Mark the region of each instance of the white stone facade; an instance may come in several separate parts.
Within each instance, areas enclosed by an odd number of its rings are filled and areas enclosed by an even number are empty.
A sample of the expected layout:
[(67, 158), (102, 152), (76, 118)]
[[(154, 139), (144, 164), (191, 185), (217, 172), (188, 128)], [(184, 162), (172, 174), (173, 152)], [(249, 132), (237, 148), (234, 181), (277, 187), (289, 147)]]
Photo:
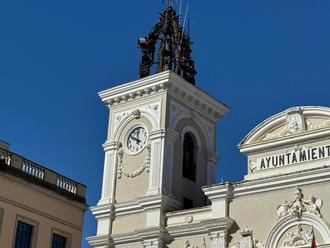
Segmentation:
[[(240, 151), (248, 157), (248, 172), (243, 181), (226, 183), (214, 184), (215, 170), (219, 157), (216, 153), (215, 138), (216, 122), (229, 111), (228, 107), (182, 79), (173, 72), (167, 71), (104, 91), (99, 94), (103, 102), (110, 108), (108, 137), (104, 145), (105, 158), (102, 193), (99, 203), (91, 209), (98, 222), (96, 236), (87, 239), (92, 247), (107, 248), (111, 247), (148, 248), (162, 247), (177, 248), (228, 248), (257, 248), (261, 247), (272, 248), (309, 247), (314, 234), (318, 247), (330, 247), (330, 144), (330, 109), (323, 107), (295, 107), (273, 116), (260, 124), (247, 135), (239, 145)], [(196, 180), (193, 182), (181, 177), (183, 136), (188, 132), (195, 137), (198, 171)], [(143, 127), (148, 134), (148, 144), (140, 151), (131, 154), (125, 147), (127, 136), (135, 127)], [(184, 209), (184, 197), (192, 198), (194, 208)]]

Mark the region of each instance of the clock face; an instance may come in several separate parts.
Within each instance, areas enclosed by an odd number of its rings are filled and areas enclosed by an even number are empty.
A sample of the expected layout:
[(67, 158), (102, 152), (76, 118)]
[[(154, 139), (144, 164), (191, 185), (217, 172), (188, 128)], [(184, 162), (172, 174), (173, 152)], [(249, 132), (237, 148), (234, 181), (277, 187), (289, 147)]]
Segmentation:
[(147, 142), (148, 137), (146, 129), (142, 127), (135, 127), (128, 136), (127, 141), (127, 149), (131, 152), (136, 153), (142, 150), (145, 146)]

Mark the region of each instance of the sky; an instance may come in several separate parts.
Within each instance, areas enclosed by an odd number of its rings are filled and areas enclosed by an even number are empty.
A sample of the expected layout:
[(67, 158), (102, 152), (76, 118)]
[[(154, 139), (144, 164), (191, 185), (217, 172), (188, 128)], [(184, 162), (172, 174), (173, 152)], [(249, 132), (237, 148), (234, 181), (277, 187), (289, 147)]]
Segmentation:
[[(100, 198), (104, 154), (102, 148), (106, 135), (108, 110), (99, 99), (97, 92), (138, 78), (138, 69), (141, 53), (137, 47), (137, 39), (146, 35), (157, 21), (159, 13), (164, 7), (161, 0), (120, 1), (106, 0), (91, 1), (83, 0), (78, 1), (2, 0), (0, 6), (0, 101), (0, 139), (10, 142), (12, 151), (87, 185), (87, 202), (92, 207)], [(232, 181), (242, 180), (247, 168), (246, 158), (239, 152), (237, 145), (257, 124), (269, 117), (290, 107), (307, 105), (330, 106), (330, 1), (324, 0), (253, 0), (249, 1), (239, 0), (189, 0), (190, 34), (193, 41), (193, 56), (198, 74), (196, 80), (198, 86), (230, 107), (231, 111), (217, 126), (217, 150), (221, 158), (218, 165), (217, 180)], [(83, 247), (87, 248), (86, 237), (96, 233), (96, 222), (88, 209), (85, 215), (85, 223), (83, 235)], [(183, 0), (184, 8), (188, 0)]]

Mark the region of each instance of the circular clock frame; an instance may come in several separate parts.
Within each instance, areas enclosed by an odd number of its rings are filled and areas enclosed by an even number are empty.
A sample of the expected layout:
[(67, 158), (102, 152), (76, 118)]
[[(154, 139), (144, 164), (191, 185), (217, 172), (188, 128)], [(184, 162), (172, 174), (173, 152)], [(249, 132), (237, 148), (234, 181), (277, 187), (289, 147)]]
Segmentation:
[[(140, 153), (144, 150), (148, 143), (149, 137), (148, 129), (144, 125), (138, 124), (133, 126), (128, 129), (124, 137), (124, 148), (126, 153), (130, 155), (136, 155)], [(131, 136), (131, 135), (137, 128), (141, 128), (145, 130), (146, 136), (146, 140), (142, 147), (137, 151), (132, 151), (128, 146), (128, 140)]]

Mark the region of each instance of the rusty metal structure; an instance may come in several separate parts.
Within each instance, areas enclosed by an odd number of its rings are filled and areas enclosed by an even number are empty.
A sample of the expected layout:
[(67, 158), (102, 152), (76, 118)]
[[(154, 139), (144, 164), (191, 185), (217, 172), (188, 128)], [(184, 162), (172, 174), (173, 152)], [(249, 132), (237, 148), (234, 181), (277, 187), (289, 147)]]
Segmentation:
[(172, 6), (168, 6), (164, 12), (160, 14), (160, 20), (153, 28), (151, 32), (146, 37), (138, 39), (138, 44), (142, 51), (142, 59), (140, 65), (140, 78), (150, 75), (153, 66), (155, 65), (156, 69), (156, 73), (168, 70), (171, 70), (178, 74), (191, 84), (195, 85), (195, 78), (196, 72), (191, 55), (191, 47), (192, 43), (188, 34), (184, 32), (184, 28), (180, 24), (180, 18), (176, 13)]

